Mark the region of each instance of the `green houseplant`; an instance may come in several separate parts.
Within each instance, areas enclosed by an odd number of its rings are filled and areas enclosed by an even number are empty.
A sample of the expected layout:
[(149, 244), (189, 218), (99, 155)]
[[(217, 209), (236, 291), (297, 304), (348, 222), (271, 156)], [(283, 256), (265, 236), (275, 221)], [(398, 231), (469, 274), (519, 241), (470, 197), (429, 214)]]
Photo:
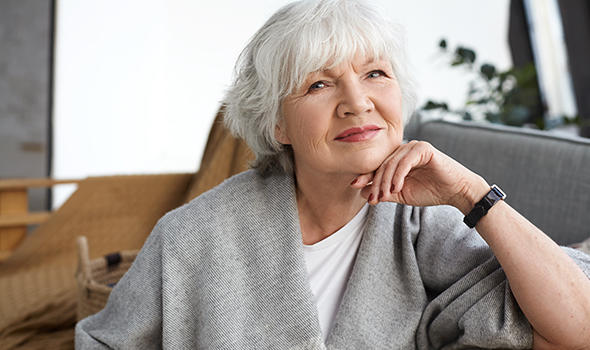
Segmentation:
[(514, 67), (502, 71), (497, 69), (494, 64), (486, 63), (480, 64), (476, 62), (477, 54), (473, 49), (459, 45), (453, 50), (449, 50), (446, 39), (441, 39), (438, 45), (441, 54), (449, 58), (449, 64), (453, 67), (462, 67), (474, 77), (470, 82), (465, 105), (454, 110), (445, 102), (429, 100), (421, 107), (422, 111), (440, 110), (446, 113), (457, 115), (466, 120), (486, 121), (514, 126), (522, 126), (526, 125), (546, 130), (559, 126), (570, 124), (580, 124), (580, 117), (563, 116), (549, 119), (545, 117), (546, 109), (542, 102), (537, 81), (537, 73), (533, 63), (520, 67)]

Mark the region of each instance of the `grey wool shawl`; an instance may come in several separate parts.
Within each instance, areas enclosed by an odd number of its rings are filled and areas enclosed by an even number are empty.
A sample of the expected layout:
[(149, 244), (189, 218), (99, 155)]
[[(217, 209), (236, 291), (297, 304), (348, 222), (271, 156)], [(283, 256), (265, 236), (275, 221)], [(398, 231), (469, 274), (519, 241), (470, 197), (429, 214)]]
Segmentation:
[[(187, 204), (166, 214), (156, 225), (131, 268), (115, 287), (106, 306), (102, 311), (79, 322), (76, 327), (76, 349), (421, 349), (528, 348), (532, 347), (532, 330), (510, 291), (505, 275), (489, 248), (477, 233), (463, 225), (460, 211), (448, 206), (414, 207), (390, 203), (381, 203), (370, 208), (367, 224), (337, 316), (325, 344), (322, 340), (317, 311), (307, 277), (292, 175), (274, 173), (263, 176), (253, 169), (231, 178)], [(568, 253), (590, 276), (590, 256), (568, 249)]]

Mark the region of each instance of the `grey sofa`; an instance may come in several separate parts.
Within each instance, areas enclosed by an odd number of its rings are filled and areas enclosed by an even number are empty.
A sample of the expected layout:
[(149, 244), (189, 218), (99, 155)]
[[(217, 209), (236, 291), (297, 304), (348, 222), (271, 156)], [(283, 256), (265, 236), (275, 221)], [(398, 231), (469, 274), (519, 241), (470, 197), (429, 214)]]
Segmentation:
[(490, 184), (494, 183), (500, 186), (507, 194), (506, 201), (559, 244), (566, 245), (583, 241), (590, 237), (590, 139), (558, 136), (542, 131), (472, 122), (452, 122), (436, 120), (423, 123), (414, 120), (406, 129), (406, 138), (428, 141), (436, 147), (486, 179)]

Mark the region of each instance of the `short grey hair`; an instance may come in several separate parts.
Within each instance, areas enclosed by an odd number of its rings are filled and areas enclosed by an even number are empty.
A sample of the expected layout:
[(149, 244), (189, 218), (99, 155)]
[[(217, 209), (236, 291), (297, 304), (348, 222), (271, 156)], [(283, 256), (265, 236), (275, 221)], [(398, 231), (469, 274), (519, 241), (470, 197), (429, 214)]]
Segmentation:
[(408, 121), (416, 105), (416, 94), (413, 81), (407, 70), (401, 27), (390, 22), (380, 15), (377, 10), (360, 0), (303, 0), (288, 4), (280, 9), (256, 32), (240, 55), (235, 67), (234, 80), (223, 101), (226, 108), (224, 122), (232, 134), (245, 140), (257, 158), (251, 165), (264, 172), (274, 167), (289, 172), (293, 170), (293, 158), (291, 146), (278, 143), (275, 138), (275, 128), (281, 117), (281, 105), (284, 98), (300, 87), (310, 73), (349, 61), (359, 54), (369, 57), (389, 60), (391, 64), (402, 94), (402, 110), (404, 122)]

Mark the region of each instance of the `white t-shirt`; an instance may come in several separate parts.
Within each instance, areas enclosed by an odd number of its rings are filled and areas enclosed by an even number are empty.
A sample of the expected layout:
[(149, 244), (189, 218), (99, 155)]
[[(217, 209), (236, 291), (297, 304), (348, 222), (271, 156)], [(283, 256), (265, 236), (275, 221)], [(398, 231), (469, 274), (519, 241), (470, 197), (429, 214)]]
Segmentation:
[(312, 291), (314, 295), (324, 340), (325, 341), (331, 328), (347, 284), (366, 223), (367, 214), (369, 205), (367, 203), (352, 220), (339, 230), (328, 237), (312, 245), (304, 245), (304, 254)]

